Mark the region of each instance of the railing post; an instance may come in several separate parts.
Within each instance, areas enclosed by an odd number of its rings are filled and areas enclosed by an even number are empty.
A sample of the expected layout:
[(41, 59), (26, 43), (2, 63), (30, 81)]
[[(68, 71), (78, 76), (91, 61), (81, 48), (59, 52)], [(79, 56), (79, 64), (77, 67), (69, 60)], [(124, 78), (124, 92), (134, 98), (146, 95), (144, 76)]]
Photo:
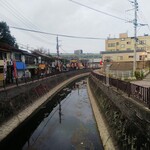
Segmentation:
[(117, 79), (117, 92), (118, 90), (119, 82), (117, 78), (116, 81)]
[(128, 97), (130, 97), (131, 93), (131, 83), (129, 81), (128, 86)]
[(5, 90), (6, 86), (6, 83), (4, 78), (3, 83), (3, 87)]
[(148, 89), (148, 106), (150, 110), (150, 86)]
[(16, 84), (18, 88), (18, 78), (16, 78)]

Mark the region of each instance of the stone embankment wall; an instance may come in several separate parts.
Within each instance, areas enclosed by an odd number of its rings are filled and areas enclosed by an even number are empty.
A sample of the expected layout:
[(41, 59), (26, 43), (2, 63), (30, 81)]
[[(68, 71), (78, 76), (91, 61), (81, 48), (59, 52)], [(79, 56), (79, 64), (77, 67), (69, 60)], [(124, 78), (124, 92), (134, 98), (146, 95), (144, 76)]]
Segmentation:
[(101, 82), (96, 78), (94, 76), (90, 75), (89, 80), (90, 87), (96, 100), (99, 107), (100, 111), (105, 119), (107, 126), (108, 124), (108, 129), (110, 132), (111, 137), (113, 137), (114, 141), (115, 144), (118, 145), (119, 149), (123, 150), (127, 150), (131, 149), (133, 150), (150, 149), (150, 110), (141, 105), (125, 95), (125, 94), (120, 92), (120, 91), (115, 90), (115, 88), (106, 86), (106, 85)]
[(35, 102), (36, 100), (44, 95), (53, 88), (62, 82), (76, 75), (77, 75), (91, 71), (89, 70), (79, 70), (77, 71), (73, 71), (59, 74), (49, 77), (41, 79), (40, 79), (37, 81), (32, 82), (21, 85), (11, 88), (5, 89), (0, 91), (0, 124), (1, 124), (5, 121), (6, 121), (13, 116), (19, 113), (19, 112)]

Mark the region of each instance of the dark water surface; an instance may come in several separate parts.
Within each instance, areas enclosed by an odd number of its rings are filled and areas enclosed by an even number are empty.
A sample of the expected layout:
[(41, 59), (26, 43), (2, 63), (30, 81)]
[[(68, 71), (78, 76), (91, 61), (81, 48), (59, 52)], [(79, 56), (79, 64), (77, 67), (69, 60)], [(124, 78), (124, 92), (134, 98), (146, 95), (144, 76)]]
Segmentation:
[[(44, 119), (42, 121), (30, 137), (30, 138), (23, 147), (23, 150), (101, 150), (103, 149), (95, 121), (88, 97), (85, 81), (81, 81), (76, 83), (76, 86), (73, 87), (70, 92), (67, 93), (70, 93), (64, 97), (66, 98), (60, 98), (61, 96), (63, 97), (63, 92), (58, 99), (58, 103), (57, 104), (53, 109), (49, 115), (49, 113), (45, 113)], [(65, 89), (68, 90), (70, 89)]]

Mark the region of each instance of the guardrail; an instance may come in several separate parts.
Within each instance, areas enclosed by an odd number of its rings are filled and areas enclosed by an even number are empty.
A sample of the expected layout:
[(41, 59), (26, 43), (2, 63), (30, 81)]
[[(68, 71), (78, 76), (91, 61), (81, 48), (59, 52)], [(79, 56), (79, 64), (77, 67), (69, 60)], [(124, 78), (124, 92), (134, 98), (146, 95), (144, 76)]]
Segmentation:
[(96, 77), (98, 79), (105, 84), (106, 84), (106, 80), (109, 80), (109, 86), (112, 86), (117, 88), (117, 90), (120, 90), (128, 95), (128, 97), (132, 97), (135, 100), (139, 102), (142, 102), (144, 104), (150, 109), (150, 87), (145, 87), (137, 85), (132, 83), (117, 79), (111, 78), (110, 77), (108, 78), (105, 76), (101, 74), (95, 73), (97, 72), (92, 72), (92, 75)]
[(68, 77), (69, 79), (69, 77), (77, 75), (81, 73), (91, 72), (90, 71), (92, 70), (90, 69), (83, 69), (79, 70), (73, 70), (69, 71), (55, 72), (41, 76), (36, 76), (29, 78), (24, 78), (26, 77), (18, 79), (14, 79), (13, 83), (5, 83), (3, 80), (3, 84), (0, 88), (0, 89), (4, 89), (5, 90), (7, 88), (11, 87), (18, 86), (32, 82), (35, 82), (39, 80), (43, 80), (50, 77), (61, 74), (65, 74), (67, 78)]

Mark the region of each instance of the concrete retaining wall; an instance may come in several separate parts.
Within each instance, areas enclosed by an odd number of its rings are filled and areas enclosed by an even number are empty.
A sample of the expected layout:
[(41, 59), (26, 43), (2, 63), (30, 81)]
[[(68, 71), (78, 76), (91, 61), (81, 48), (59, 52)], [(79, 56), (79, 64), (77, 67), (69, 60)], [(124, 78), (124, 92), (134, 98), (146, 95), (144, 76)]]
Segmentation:
[[(17, 145), (19, 148), (19, 144), (23, 144), (21, 142), (19, 143), (18, 135), (24, 134), (23, 133), (25, 129), (26, 132), (30, 132), (26, 129), (26, 124), (30, 119), (34, 119), (31, 122), (36, 118), (38, 118), (36, 115), (40, 113), (51, 100), (53, 100), (53, 97), (65, 87), (67, 86), (74, 81), (87, 76), (90, 74), (88, 73), (83, 73), (82, 71), (82, 74), (76, 75), (74, 73), (73, 77), (68, 78), (64, 81), (60, 83), (54, 87), (45, 94), (42, 96), (37, 98), (34, 102), (24, 109), (12, 117), (7, 121), (3, 123), (0, 127), (0, 149), (8, 149), (12, 146)], [(15, 136), (16, 134), (16, 138), (14, 138)], [(9, 146), (8, 144), (9, 142)], [(29, 123), (28, 124), (29, 126)]]
[(76, 75), (80, 74), (91, 71), (89, 70), (80, 70), (76, 71), (73, 71), (60, 74), (45, 78), (32, 82), (24, 84), (18, 86), (14, 86), (10, 88), (9, 87), (6, 89), (0, 90), (0, 124), (4, 123), (3, 122), (19, 112), (23, 109), (32, 104), (38, 98), (44, 95), (54, 87), (61, 83), (62, 82)]
[(101, 111), (107, 123), (108, 127), (111, 137), (113, 137), (114, 141), (119, 148), (119, 149), (126, 150), (130, 149), (135, 150), (146, 149), (150, 149), (150, 110), (132, 100), (132, 99), (128, 97), (122, 93), (117, 91), (112, 87), (108, 87), (93, 76), (91, 75), (89, 79), (89, 81), (90, 87), (93, 93)]

